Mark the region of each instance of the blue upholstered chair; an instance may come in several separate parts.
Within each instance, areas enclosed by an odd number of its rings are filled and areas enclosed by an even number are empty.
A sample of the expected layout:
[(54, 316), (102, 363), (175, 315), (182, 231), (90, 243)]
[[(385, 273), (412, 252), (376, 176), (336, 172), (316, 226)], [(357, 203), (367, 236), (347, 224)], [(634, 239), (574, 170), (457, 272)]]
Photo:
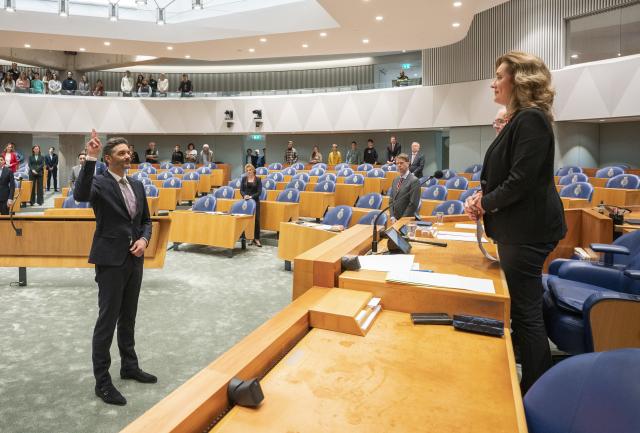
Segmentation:
[(361, 208), (380, 209), (382, 204), (383, 199), (381, 194), (377, 193), (370, 193), (360, 197), (357, 201), (355, 206)]
[(474, 173), (481, 172), (482, 168), (482, 164), (474, 164), (470, 166), (465, 170), (465, 173), (471, 174)]
[(566, 175), (568, 174), (579, 173), (583, 173), (583, 171), (581, 167), (575, 166), (565, 166), (567, 167), (562, 167), (557, 170), (556, 175), (561, 177)]
[(432, 212), (432, 215), (436, 215), (438, 212), (442, 212), (445, 215), (460, 215), (464, 213), (464, 205), (462, 201), (458, 200), (448, 200), (436, 206)]
[(309, 171), (309, 175), (312, 176), (321, 176), (325, 174), (326, 170), (321, 167), (314, 167)]
[(337, 178), (335, 174), (331, 173), (326, 173), (318, 178), (318, 182), (329, 181), (333, 182), (335, 183)]
[(233, 203), (231, 207), (229, 212), (233, 214), (239, 214), (254, 215), (256, 206), (255, 200), (251, 199), (246, 200), (242, 199)]
[(457, 173), (454, 171), (450, 169), (445, 169), (441, 171), (443, 172), (443, 179), (447, 180), (457, 176)]
[(148, 174), (145, 172), (137, 171), (139, 172), (134, 173), (131, 177), (136, 180), (140, 180), (143, 178), (147, 178), (148, 180)]
[(425, 176), (421, 178), (420, 177), (419, 181), (423, 188), (424, 187), (428, 187), (439, 184), (438, 183), (438, 179), (434, 178), (427, 180), (428, 178), (429, 177)]
[(381, 166), (381, 169), (386, 172), (391, 171), (397, 171), (397, 168), (395, 164), (385, 164)]
[(281, 173), (286, 176), (294, 176), (297, 172), (297, 170), (293, 167), (289, 167), (287, 168), (282, 170)]
[(298, 173), (292, 177), (292, 180), (301, 180), (305, 182), (306, 183), (308, 183), (310, 178), (309, 174), (305, 173)]
[(364, 178), (365, 177), (360, 174), (353, 174), (345, 178), (344, 182), (345, 184), (362, 185), (364, 184)]
[(148, 174), (156, 174), (157, 172), (157, 170), (152, 166), (147, 166), (143, 168), (140, 170)]
[(233, 188), (229, 186), (223, 186), (219, 188), (217, 188), (214, 192), (214, 197), (218, 199), (233, 199), (234, 197), (235, 192)]
[(142, 186), (152, 185), (153, 183), (149, 178), (141, 177), (137, 180), (139, 181), (144, 185)]
[(465, 202), (467, 198), (471, 197), (474, 193), (482, 189), (480, 188), (482, 187), (477, 187), (466, 190), (462, 193), (461, 194), (459, 198), (460, 201)]
[(443, 201), (447, 200), (448, 190), (445, 186), (441, 185), (434, 185), (428, 187), (422, 192), (421, 197), (422, 199), (433, 200), (438, 200)]
[(87, 202), (81, 202), (75, 201), (74, 196), (70, 196), (65, 199), (63, 203), (62, 208), (89, 208), (91, 203)]
[(299, 203), (300, 195), (300, 191), (296, 189), (291, 188), (287, 188), (278, 194), (276, 201), (281, 202)]
[(622, 174), (614, 177), (608, 180), (606, 184), (606, 188), (636, 189), (640, 189), (640, 177), (636, 175), (630, 174)]
[(626, 171), (630, 169), (631, 169), (631, 165), (627, 163), (614, 163), (613, 166), (619, 167)]
[(260, 167), (256, 169), (256, 174), (259, 175), (268, 175), (269, 173), (269, 169), (265, 167)]
[(284, 176), (282, 173), (278, 172), (272, 172), (274, 173), (269, 173), (267, 176), (268, 179), (271, 179), (275, 181), (276, 182), (280, 182), (284, 181)]
[(357, 168), (357, 171), (363, 171), (367, 172), (373, 169), (373, 165), (366, 163), (362, 163), (364, 164), (360, 164)]
[[(380, 212), (379, 210), (372, 210), (365, 215), (361, 217), (357, 224), (372, 225), (374, 222), (377, 216)], [(378, 220), (378, 226), (386, 226), (387, 218), (387, 214), (383, 213)]]
[(239, 177), (238, 178), (231, 180), (228, 185), (233, 188), (236, 189), (240, 189), (242, 179), (243, 178)]
[(143, 162), (138, 165), (138, 169), (141, 170), (147, 167), (152, 167), (152, 164), (147, 162)]
[(277, 187), (277, 183), (272, 179), (266, 179), (262, 182), (262, 186), (263, 190), (275, 190)]
[(335, 164), (334, 170), (337, 172), (343, 169), (344, 168), (350, 168), (350, 165), (347, 163), (340, 163), (336, 165)]
[(170, 162), (162, 162), (160, 165), (160, 169), (167, 170), (173, 167), (173, 164)]
[(273, 170), (282, 170), (282, 166), (283, 167), (281, 163), (276, 163), (278, 162), (269, 164), (268, 168), (270, 171)]
[(344, 205), (340, 205), (333, 208), (328, 211), (325, 215), (323, 219), (323, 224), (330, 225), (341, 225), (348, 228), (352, 215), (352, 208)]
[(449, 189), (466, 190), (468, 186), (468, 180), (465, 178), (461, 176), (454, 176), (446, 181), (445, 186)]
[(202, 175), (210, 175), (211, 173), (211, 169), (208, 167), (203, 166), (198, 169), (197, 170), (198, 173)]
[(560, 178), (559, 183), (559, 185), (566, 186), (573, 183), (580, 182), (588, 182), (588, 176), (583, 173), (574, 173), (572, 174), (568, 174)]
[(326, 171), (327, 169), (327, 164), (323, 163), (317, 163), (312, 166), (312, 169), (319, 168), (321, 168)]
[(265, 201), (267, 198), (267, 190), (263, 188), (262, 188), (259, 196), (259, 200), (261, 201)]
[(625, 170), (620, 167), (614, 166), (610, 166), (599, 169), (596, 173), (595, 176), (597, 178), (612, 178), (617, 175), (624, 174)]
[(330, 193), (335, 192), (335, 188), (336, 186), (335, 182), (333, 182), (329, 180), (324, 180), (324, 181), (317, 183), (314, 188), (314, 192), (325, 192)]
[(586, 182), (577, 182), (563, 187), (560, 192), (560, 197), (572, 198), (581, 199), (585, 199), (590, 201), (593, 194), (593, 186)]
[(200, 174), (196, 172), (189, 172), (183, 176), (183, 180), (194, 181), (199, 181), (200, 179)]
[(586, 354), (572, 357), (561, 362), (549, 370), (529, 389), (523, 400), (529, 433), (637, 433), (640, 429), (640, 387), (637, 380), (640, 376), (640, 349), (634, 348)]
[(179, 166), (175, 166), (170, 168), (171, 173), (176, 174), (184, 174), (185, 170), (181, 167)]
[(343, 168), (339, 169), (341, 170), (337, 170), (337, 177), (348, 177), (354, 174), (354, 172), (351, 168), (347, 167)]
[(146, 197), (158, 197), (159, 195), (159, 190), (155, 185), (151, 184), (147, 185), (145, 185), (145, 193)]
[(479, 171), (481, 172), (477, 172), (472, 175), (472, 181), (480, 181), (481, 179), (481, 173), (483, 172)]
[(367, 171), (367, 177), (374, 178), (384, 178), (385, 176), (385, 171), (381, 170), (383, 169), (375, 168), (373, 168)]
[[(73, 196), (73, 187), (68, 189), (67, 197)], [(17, 179), (13, 179), (16, 181), (16, 189), (18, 186)]]
[(291, 166), (296, 170), (304, 170), (305, 166), (303, 163), (299, 162), (296, 163)]
[(168, 171), (167, 172), (159, 173), (161, 174), (157, 175), (157, 180), (163, 180), (163, 181), (174, 177), (173, 173), (172, 173)]
[[(182, 167), (186, 170), (192, 170), (196, 169), (196, 164), (194, 163), (189, 162), (184, 164), (183, 165)], [(216, 167), (215, 163), (210, 163), (206, 165), (207, 168), (212, 169)], [(213, 168), (212, 166), (213, 164)]]
[(306, 184), (304, 181), (300, 180), (292, 180), (286, 185), (286, 189), (291, 188), (301, 191), (304, 191), (306, 188)]
[(217, 203), (216, 198), (210, 195), (206, 195), (197, 199), (192, 208), (193, 211), (207, 212), (211, 212), (215, 211)]
[(163, 188), (175, 188), (180, 189), (182, 186), (182, 180), (174, 177), (164, 180), (163, 185), (162, 183)]

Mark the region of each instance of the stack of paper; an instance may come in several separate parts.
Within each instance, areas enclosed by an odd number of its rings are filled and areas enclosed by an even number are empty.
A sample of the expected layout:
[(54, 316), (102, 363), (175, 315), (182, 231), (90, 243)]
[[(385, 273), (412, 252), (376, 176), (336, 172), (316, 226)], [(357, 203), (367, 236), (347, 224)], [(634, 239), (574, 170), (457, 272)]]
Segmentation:
[(492, 280), (459, 276), (460, 275), (409, 271), (393, 271), (387, 273), (386, 281), (389, 281), (403, 284), (460, 289), (483, 293), (495, 293), (495, 289)]
[[(437, 235), (437, 239), (446, 240), (460, 241), (465, 242), (477, 242), (477, 237), (475, 232), (464, 232), (442, 231), (438, 231)], [(487, 243), (489, 241), (483, 237), (482, 240), (483, 243)]]
[(359, 256), (358, 259), (360, 263), (361, 269), (387, 272), (394, 271), (407, 271), (412, 270), (415, 256), (413, 255), (400, 255), (375, 255)]

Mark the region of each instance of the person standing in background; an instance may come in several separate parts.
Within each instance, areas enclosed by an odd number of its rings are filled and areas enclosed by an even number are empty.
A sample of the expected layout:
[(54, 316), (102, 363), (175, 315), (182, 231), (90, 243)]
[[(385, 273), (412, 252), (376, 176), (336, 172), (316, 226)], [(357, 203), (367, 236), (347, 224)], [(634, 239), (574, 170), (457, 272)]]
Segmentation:
[(367, 163), (373, 165), (377, 164), (378, 155), (376, 150), (374, 146), (374, 142), (373, 139), (368, 139), (367, 143), (367, 147), (364, 151), (363, 163)]
[(328, 165), (332, 165), (334, 166), (338, 164), (342, 163), (342, 157), (337, 145), (336, 143), (332, 144), (331, 151), (328, 155), (327, 162)]
[(132, 90), (134, 85), (133, 78), (131, 75), (130, 71), (127, 70), (121, 80), (121, 91), (123, 95), (123, 96), (127, 97), (132, 96)]
[(245, 155), (244, 162), (245, 166), (247, 165), (245, 164), (250, 164), (253, 154), (253, 150), (250, 148), (248, 148)]
[(158, 79), (157, 86), (157, 90), (159, 95), (165, 97), (166, 97), (168, 92), (169, 86), (169, 80), (167, 79), (165, 74), (160, 74), (159, 81)]
[(86, 75), (84, 74), (83, 74), (80, 79), (78, 83), (77, 94), (85, 96), (91, 94), (91, 87)]
[(258, 155), (257, 166), (258, 167), (263, 167), (266, 165), (266, 161), (265, 156), (266, 148), (263, 148), (262, 150), (262, 154), (259, 153), (259, 150), (256, 149), (256, 155)]
[(6, 93), (13, 93), (15, 90), (16, 83), (13, 79), (13, 75), (9, 73), (7, 73), (4, 77), (2, 82), (2, 86), (0, 86), (0, 91)]
[(34, 145), (32, 148), (32, 154), (29, 159), (30, 180), (33, 182), (30, 200), (31, 207), (36, 203), (39, 205), (43, 205), (43, 178), (45, 163), (45, 158), (41, 155), (40, 146)]
[(185, 160), (186, 162), (195, 163), (197, 162), (198, 153), (195, 147), (194, 143), (188, 143), (187, 150), (185, 156)]
[(86, 154), (85, 152), (81, 152), (78, 156), (78, 160), (79, 164), (72, 167), (70, 181), (70, 185), (73, 190), (73, 188), (75, 183), (78, 178), (81, 169), (84, 165), (86, 160)]
[(397, 142), (397, 140), (396, 136), (391, 136), (390, 139), (390, 143), (388, 147), (387, 148), (387, 164), (393, 164), (395, 163), (395, 159), (401, 152), (401, 147), (400, 143)]
[(178, 90), (181, 94), (181, 97), (188, 97), (192, 96), (193, 88), (191, 80), (189, 80), (187, 74), (183, 74), (182, 77)]
[(10, 68), (7, 72), (8, 75), (9, 73), (12, 77), (13, 81), (15, 81), (19, 78), (20, 74), (20, 72), (18, 69), (17, 64), (16, 62), (12, 62), (11, 69)]
[(15, 143), (9, 142), (6, 146), (4, 152), (4, 157), (6, 166), (8, 166), (12, 173), (16, 172), (20, 164), (17, 152), (15, 152)]
[(45, 158), (45, 162), (47, 169), (47, 191), (50, 191), (51, 181), (53, 177), (53, 183), (54, 191), (58, 192), (57, 186), (58, 162), (58, 156), (55, 152), (55, 148), (50, 146), (48, 154)]
[(0, 215), (8, 215), (12, 206), (15, 193), (15, 182), (13, 174), (9, 167), (6, 166), (5, 162), (4, 155), (0, 154)]
[(152, 92), (151, 96), (154, 97), (156, 96), (157, 90), (157, 86), (158, 86), (157, 82), (150, 73), (148, 80), (148, 83), (152, 90)]
[(31, 81), (31, 85), (32, 93), (39, 94), (44, 94), (45, 92), (45, 84), (40, 80), (40, 76), (38, 72), (35, 72), (33, 81), (32, 79)]
[(23, 92), (28, 92), (28, 90), (31, 86), (31, 83), (27, 75), (26, 71), (22, 71), (17, 81), (16, 82), (16, 88), (19, 89)]
[(152, 164), (157, 164), (158, 162), (159, 154), (157, 149), (156, 148), (156, 143), (154, 142), (149, 142), (148, 147), (145, 152), (145, 161)]
[(62, 88), (63, 92), (61, 93), (68, 95), (73, 95), (77, 89), (77, 83), (75, 79), (73, 77), (73, 73), (70, 71), (67, 72), (67, 77), (62, 83)]
[(55, 72), (51, 78), (48, 82), (48, 86), (49, 94), (51, 94), (55, 95), (60, 94), (62, 87), (62, 83), (59, 81), (58, 76)]
[(254, 199), (256, 205), (254, 217), (255, 221), (254, 232), (254, 237), (253, 244), (259, 247), (262, 247), (260, 240), (260, 195), (262, 191), (262, 186), (261, 179), (256, 176), (255, 167), (251, 164), (245, 164), (245, 171), (246, 175), (242, 177), (240, 188), (240, 193), (244, 200)]
[(287, 145), (287, 148), (285, 152), (284, 159), (285, 164), (291, 165), (297, 162), (298, 160), (298, 155), (296, 150), (293, 146), (293, 141), (289, 141)]
[(320, 163), (323, 161), (323, 157), (319, 150), (318, 146), (314, 144), (312, 151), (309, 163), (312, 164)]
[(212, 162), (214, 162), (214, 156), (213, 151), (211, 151), (208, 144), (203, 144), (202, 150), (199, 155), (198, 158), (198, 163), (201, 164), (206, 165)]
[(412, 217), (417, 213), (420, 202), (421, 189), (419, 180), (409, 171), (409, 157), (405, 154), (398, 154), (396, 160), (399, 176), (393, 179), (391, 190), (389, 194), (390, 198), (390, 207), (391, 219), (395, 224), (395, 221), (403, 217)]
[(348, 150), (346, 155), (345, 162), (351, 165), (358, 165), (360, 162), (360, 153), (358, 149), (357, 150), (357, 145), (356, 141), (352, 141), (350, 149)]
[(131, 164), (140, 164), (140, 161), (138, 153), (135, 150), (134, 145), (130, 144), (129, 146), (129, 150), (131, 155)]
[(104, 96), (105, 94), (104, 85), (102, 81), (103, 80), (97, 79), (95, 87), (93, 91), (93, 96)]
[(409, 169), (411, 173), (419, 179), (423, 177), (423, 172), (425, 160), (423, 155), (419, 154), (420, 148), (420, 144), (417, 142), (413, 142), (411, 146), (410, 165)]
[(174, 164), (184, 164), (184, 155), (182, 151), (180, 149), (180, 145), (176, 144), (174, 148), (174, 150), (171, 157), (171, 162)]
[(492, 125), (495, 131), (496, 131), (496, 135), (498, 135), (504, 127), (506, 125), (507, 121), (506, 114), (507, 116), (507, 111), (506, 107), (501, 107), (496, 114), (496, 116)]

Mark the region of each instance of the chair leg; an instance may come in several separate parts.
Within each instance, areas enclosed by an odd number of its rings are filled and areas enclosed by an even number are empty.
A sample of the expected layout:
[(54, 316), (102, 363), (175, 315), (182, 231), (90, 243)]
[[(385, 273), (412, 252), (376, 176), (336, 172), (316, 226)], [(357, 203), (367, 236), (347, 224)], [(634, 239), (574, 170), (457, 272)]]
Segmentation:
[(292, 264), (291, 261), (285, 260), (284, 265), (284, 267), (286, 271), (290, 271), (292, 270), (291, 265)]

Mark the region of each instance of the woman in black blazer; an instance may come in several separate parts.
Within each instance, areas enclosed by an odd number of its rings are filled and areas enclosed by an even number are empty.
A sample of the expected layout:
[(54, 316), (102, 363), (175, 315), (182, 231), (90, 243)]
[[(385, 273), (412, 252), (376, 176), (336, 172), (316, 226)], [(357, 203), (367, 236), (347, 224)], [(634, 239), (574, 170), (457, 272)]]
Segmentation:
[(43, 179), (45, 160), (40, 151), (40, 146), (36, 145), (32, 147), (32, 156), (29, 157), (29, 162), (28, 162), (30, 173), (30, 178), (32, 182), (32, 188), (30, 200), (30, 204), (33, 206), (36, 201), (38, 205), (43, 205)]
[(244, 200), (252, 199), (256, 202), (255, 217), (255, 224), (253, 244), (259, 247), (262, 247), (260, 240), (260, 195), (262, 191), (262, 186), (261, 179), (256, 176), (255, 167), (251, 164), (246, 164), (245, 169), (246, 175), (241, 179), (240, 192)]
[(522, 365), (521, 389), (523, 393), (551, 366), (551, 356), (543, 319), (542, 300), (542, 269), (544, 260), (566, 234), (563, 206), (554, 183), (554, 135), (551, 123), (553, 119), (551, 111), (555, 92), (551, 86), (551, 73), (540, 58), (521, 52), (509, 52), (496, 61), (496, 77), (492, 85), (495, 102), (507, 107), (507, 123), (486, 152), (481, 175), (481, 190), (465, 202), (465, 211), (473, 219), (483, 218), (487, 235), (497, 243), (501, 266), (505, 274), (511, 299), (511, 321), (514, 345), (519, 348)]

